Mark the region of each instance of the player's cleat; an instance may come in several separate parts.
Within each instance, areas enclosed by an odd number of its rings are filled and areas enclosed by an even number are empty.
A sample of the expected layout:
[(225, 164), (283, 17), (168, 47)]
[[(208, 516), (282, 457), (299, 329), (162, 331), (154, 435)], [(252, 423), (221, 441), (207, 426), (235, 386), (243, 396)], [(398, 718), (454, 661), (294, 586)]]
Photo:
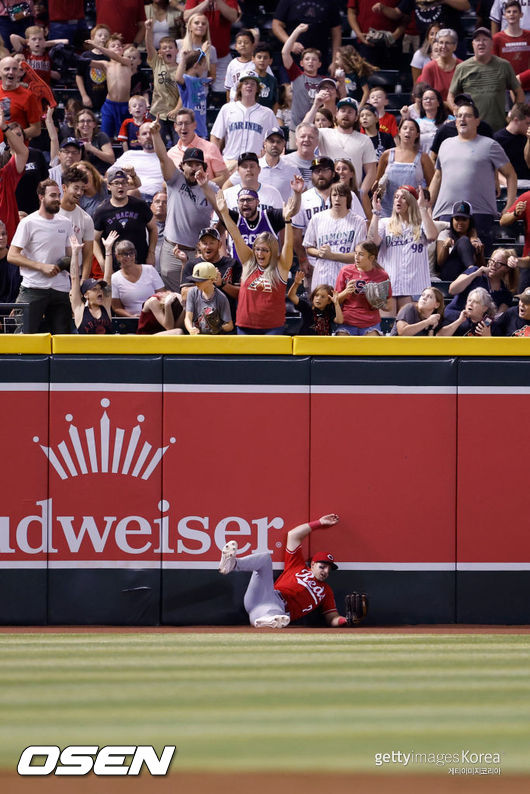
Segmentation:
[(258, 628), (268, 627), (269, 628), (283, 628), (287, 626), (290, 622), (290, 616), (283, 614), (281, 615), (265, 616), (258, 618), (254, 621), (254, 626)]
[(236, 556), (238, 548), (236, 541), (230, 541), (223, 546), (219, 569), (220, 574), (227, 574), (233, 571), (236, 565)]

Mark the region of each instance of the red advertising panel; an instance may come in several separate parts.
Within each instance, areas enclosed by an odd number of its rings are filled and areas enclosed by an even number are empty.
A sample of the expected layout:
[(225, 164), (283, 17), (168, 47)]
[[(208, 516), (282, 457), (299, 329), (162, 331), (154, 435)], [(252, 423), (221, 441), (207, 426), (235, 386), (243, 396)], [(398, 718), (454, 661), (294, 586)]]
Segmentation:
[(311, 513), (315, 515), (332, 511), (340, 514), (341, 520), (335, 529), (311, 538), (311, 550), (321, 547), (330, 548), (338, 560), (356, 563), (394, 563), (398, 569), (409, 563), (423, 564), (440, 563), (451, 565), (455, 559), (456, 423), (456, 398), (454, 394), (415, 393), (419, 389), (409, 389), (410, 393), (371, 393), (369, 387), (348, 393), (312, 394), (311, 403)]
[(48, 383), (35, 384), (4, 384), (1, 391), (2, 407), (3, 470), (2, 475), (2, 497), (0, 511), (0, 568), (46, 568), (49, 516), (47, 460), (42, 450), (48, 446)]
[(528, 389), (501, 389), (501, 393), (470, 393), (460, 395), (458, 403), (458, 483), (457, 546), (459, 563), (496, 563), (503, 567), (502, 563), (530, 563), (530, 536), (528, 532), (528, 493), (526, 489), (524, 471), (530, 445), (530, 427), (527, 419), (529, 400)]
[(281, 562), (285, 531), (308, 519), (309, 403), (308, 390), (295, 387), (272, 391), (267, 386), (219, 388), (212, 386), (197, 389), (166, 386), (164, 397), (164, 436), (168, 436), (170, 426), (178, 437), (177, 450), (163, 460), (163, 489), (168, 521), (168, 542), (164, 550), (163, 561), (164, 568), (217, 568), (221, 551), (227, 540), (236, 540), (242, 554), (270, 550), (275, 562)]

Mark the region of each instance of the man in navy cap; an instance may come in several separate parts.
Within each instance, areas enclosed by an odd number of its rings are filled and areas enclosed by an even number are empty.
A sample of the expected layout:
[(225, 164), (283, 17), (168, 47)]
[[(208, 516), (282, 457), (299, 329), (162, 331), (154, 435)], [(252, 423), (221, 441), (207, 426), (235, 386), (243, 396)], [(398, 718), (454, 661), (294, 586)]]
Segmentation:
[[(260, 167), (259, 180), (262, 185), (272, 186), (278, 190), (283, 202), (287, 201), (291, 193), (290, 183), (294, 176), (300, 173), (297, 167), (282, 159), (282, 155), (285, 150), (285, 137), (281, 128), (276, 126), (270, 129), (265, 138), (263, 148), (264, 154), (259, 160), (255, 154), (256, 161)], [(238, 172), (234, 172), (226, 186), (242, 184), (242, 179)]]
[(248, 188), (258, 193), (260, 204), (263, 209), (277, 209), (281, 210), (283, 207), (283, 201), (280, 192), (274, 187), (268, 183), (261, 182), (261, 169), (258, 157), (256, 153), (251, 151), (241, 153), (238, 158), (237, 179), (234, 173), (232, 180), (233, 186), (224, 190), (225, 199), (229, 209), (235, 209), (237, 205), (237, 199), (240, 187)]
[(180, 166), (176, 166), (174, 162), (169, 156), (160, 134), (160, 124), (156, 120), (150, 126), (154, 149), (159, 159), (168, 194), (167, 215), (163, 242), (160, 255), (160, 273), (167, 288), (175, 292), (179, 292), (183, 262), (187, 258), (176, 255), (181, 251), (188, 256), (195, 250), (201, 229), (210, 226), (211, 208), (197, 177), (200, 173), (213, 191), (217, 192), (219, 188), (216, 184), (207, 180), (206, 172), (207, 168), (203, 150), (196, 147), (189, 147), (184, 152)]
[[(84, 151), (84, 146), (82, 142), (74, 137), (67, 137), (61, 141), (58, 156), (58, 163), (49, 169), (49, 178), (57, 182), (62, 193), (62, 177), (68, 169), (77, 164), (82, 158)], [(51, 162), (57, 162), (56, 160)]]

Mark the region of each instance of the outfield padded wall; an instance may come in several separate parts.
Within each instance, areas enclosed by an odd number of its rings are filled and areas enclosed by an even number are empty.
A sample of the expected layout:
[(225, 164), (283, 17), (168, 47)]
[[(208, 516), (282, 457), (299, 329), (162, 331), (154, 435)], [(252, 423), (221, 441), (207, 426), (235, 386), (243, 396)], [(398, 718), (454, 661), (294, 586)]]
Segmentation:
[(40, 355), (32, 348), (18, 357), (6, 349), (0, 358), (2, 411), (5, 425), (3, 495), (0, 513), (0, 623), (9, 624), (217, 625), (245, 623), (242, 599), (248, 575), (218, 576), (219, 547), (232, 538), (246, 551), (269, 550), (279, 571), (285, 530), (306, 518), (334, 510), (342, 516), (338, 527), (314, 534), (304, 551), (333, 550), (341, 566), (331, 579), (340, 606), (345, 592), (362, 588), (371, 595), (370, 624), (478, 622), (526, 623), (530, 581), (530, 547), (524, 522), (526, 490), (522, 474), (529, 433), (525, 419), (530, 391), (528, 357), (511, 357), (473, 358), (426, 355), (427, 347), (414, 346), (417, 355), (375, 356), (356, 344), (330, 356), (329, 340), (307, 355), (290, 355), (307, 340), (265, 340), (257, 355), (214, 339), (203, 345), (135, 355), (130, 337), (122, 352), (74, 355), (71, 337), (35, 339), (39, 352), (47, 343), (62, 354)]

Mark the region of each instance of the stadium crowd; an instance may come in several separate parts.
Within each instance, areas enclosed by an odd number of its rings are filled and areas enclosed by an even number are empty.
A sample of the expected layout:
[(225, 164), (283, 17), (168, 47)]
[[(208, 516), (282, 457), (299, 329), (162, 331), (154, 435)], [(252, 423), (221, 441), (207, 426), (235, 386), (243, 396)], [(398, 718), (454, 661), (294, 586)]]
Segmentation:
[(0, 17), (0, 332), (218, 334), (417, 335), (530, 336), (530, 104), (530, 13), (528, 0), (327, 0), (262, 0), (152, 0), (3, 0)]

